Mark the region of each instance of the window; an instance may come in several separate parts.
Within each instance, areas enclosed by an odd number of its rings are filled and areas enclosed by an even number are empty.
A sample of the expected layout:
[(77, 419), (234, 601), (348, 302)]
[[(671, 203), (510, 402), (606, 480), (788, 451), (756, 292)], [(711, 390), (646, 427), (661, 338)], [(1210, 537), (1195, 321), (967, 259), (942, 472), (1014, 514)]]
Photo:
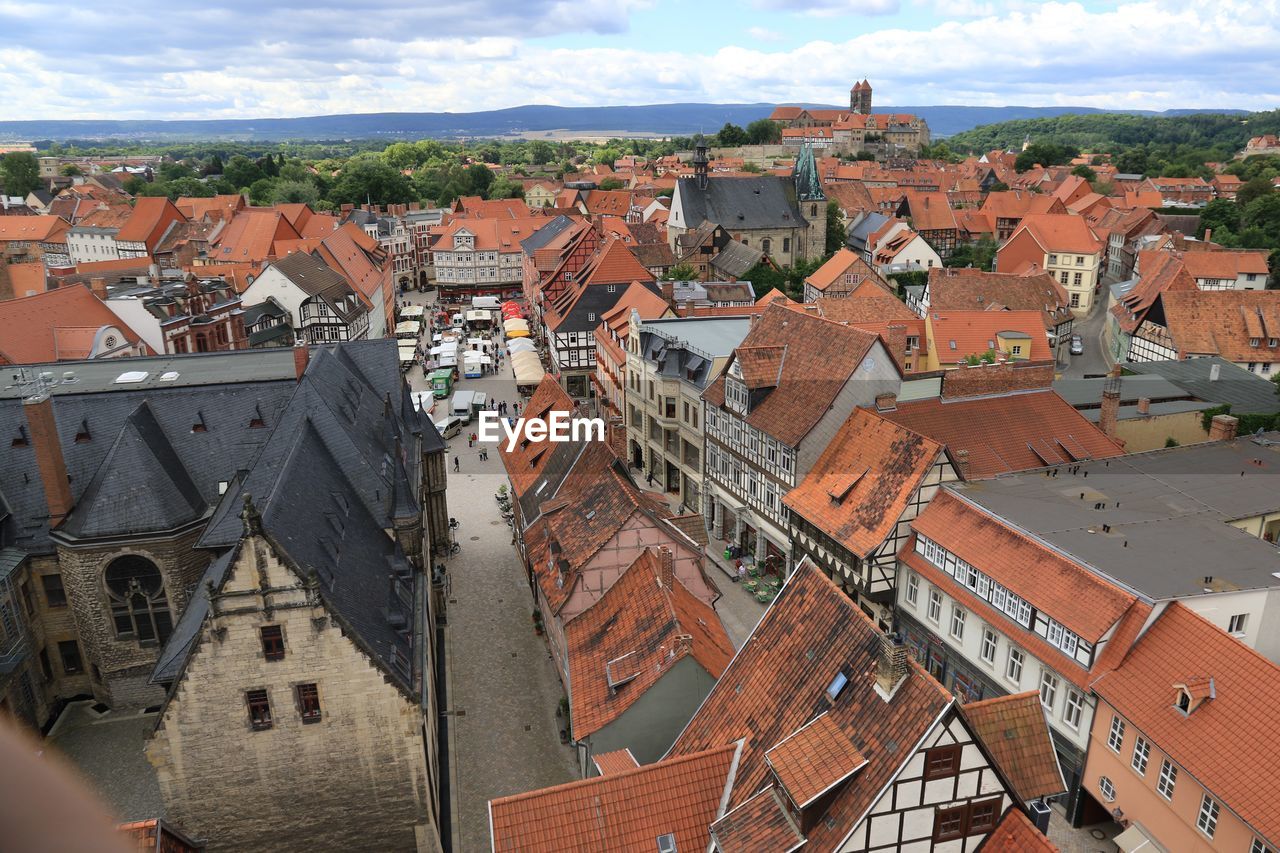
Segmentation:
[(1073, 274), (1072, 282), (1074, 286), (1078, 287), (1082, 285), (1082, 273), (1078, 272)]
[(782, 252), (787, 253), (791, 251), (791, 242), (790, 238), (783, 237)]
[(269, 698), (265, 688), (246, 691), (246, 700), (252, 729), (256, 731), (266, 730), (273, 727)]
[(848, 682), (848, 677), (842, 672), (837, 672), (826, 691), (828, 697), (834, 701), (842, 692)]
[(283, 639), (282, 627), (278, 625), (261, 626), (260, 633), (264, 656), (267, 661), (278, 661), (283, 659), (285, 655), (285, 649)]
[(1068, 283), (1069, 273), (1063, 270), (1060, 274), (1060, 281), (1064, 286)]
[(935, 623), (940, 621), (941, 606), (942, 598), (939, 592), (934, 589), (930, 589), (929, 596), (927, 614), (929, 619)]
[(657, 837), (657, 845), (658, 853), (677, 853), (677, 849), (675, 837), (673, 833), (669, 833)]
[(164, 643), (172, 631), (172, 622), (160, 572), (148, 559), (134, 555), (125, 555), (109, 564), (104, 575), (117, 636), (121, 638), (132, 637), (143, 643)]
[(40, 576), (48, 608), (61, 608), (67, 606), (67, 600), (60, 573)]
[(73, 675), (82, 672), (83, 667), (80, 653), (77, 642), (72, 640), (58, 642), (58, 650), (64, 675)]
[(1250, 850), (1250, 853), (1277, 853), (1272, 848), (1268, 847), (1263, 840), (1255, 837), (1252, 842)]
[(905, 597), (907, 602), (913, 606), (917, 606), (919, 587), (919, 576), (914, 573), (908, 575)]
[(1023, 651), (1011, 647), (1009, 651), (1005, 675), (1008, 680), (1016, 684), (1020, 682), (1025, 657)]
[(1245, 628), (1247, 620), (1247, 614), (1236, 614), (1229, 617), (1228, 632), (1234, 635), (1243, 635), (1245, 632)]
[(980, 655), (983, 661), (989, 664), (994, 664), (998, 642), (996, 633), (989, 628), (985, 627), (983, 629)]
[(999, 817), (1001, 798), (996, 797), (955, 807), (940, 809), (935, 812), (935, 818), (933, 838), (935, 842), (944, 842), (971, 835), (987, 833), (993, 830)]
[(968, 833), (969, 835), (992, 831), (995, 827), (999, 814), (998, 810), (1000, 805), (999, 799), (990, 799), (985, 801), (970, 803), (969, 810)]
[[(1080, 294), (1077, 292), (1072, 292), (1070, 295), (1070, 307), (1075, 308), (1080, 307)], [(1065, 272), (1063, 275), (1065, 276)]]
[(1131, 762), (1131, 767), (1141, 776), (1145, 776), (1145, 771), (1148, 764), (1150, 749), (1150, 745), (1148, 741), (1141, 736), (1136, 736), (1133, 754)]
[(1123, 720), (1116, 715), (1113, 715), (1108, 735), (1107, 746), (1118, 754), (1123, 744), (1125, 729), (1125, 724)]
[(1105, 802), (1114, 802), (1115, 798), (1115, 789), (1113, 784), (1109, 777), (1102, 775), (1099, 779), (1099, 790)]
[(1076, 256), (1076, 265), (1081, 266), (1085, 265), (1085, 258), (1082, 256)]
[(1202, 795), (1202, 800), (1196, 826), (1209, 838), (1213, 838), (1220, 809), (1219, 804), (1206, 793)]
[(297, 700), (301, 718), (304, 724), (319, 722), (322, 717), (317, 685), (311, 682), (310, 684), (299, 684), (296, 688)]
[(957, 745), (935, 747), (925, 752), (925, 762), (924, 777), (926, 781), (954, 776), (959, 772), (961, 751), (961, 746)]
[(1048, 265), (1056, 265), (1058, 262), (1058, 256), (1055, 254), (1050, 254), (1048, 260)]
[(962, 641), (963, 637), (966, 613), (963, 609), (957, 606), (953, 606), (950, 629), (951, 637)]
[(1156, 789), (1159, 794), (1167, 800), (1171, 800), (1175, 788), (1177, 775), (1177, 768), (1170, 762), (1166, 759), (1163, 759)]
[(1073, 729), (1078, 731), (1081, 723), (1084, 698), (1082, 694), (1069, 688), (1066, 698), (1063, 714), (1064, 721)]
[(1013, 355), (1020, 355), (1022, 351), (1021, 345), (1016, 344), (1011, 346), (1011, 350)]
[(1040, 699), (1043, 706), (1051, 712), (1055, 706), (1059, 680), (1051, 671), (1046, 669), (1042, 671), (1042, 676), (1040, 686)]
[(939, 810), (935, 816), (934, 839), (939, 842), (960, 838), (964, 836), (965, 820), (967, 809), (962, 807)]
[(46, 682), (53, 680), (53, 671), (48, 653), (45, 648), (41, 648), (39, 652), (39, 661), (42, 674)]

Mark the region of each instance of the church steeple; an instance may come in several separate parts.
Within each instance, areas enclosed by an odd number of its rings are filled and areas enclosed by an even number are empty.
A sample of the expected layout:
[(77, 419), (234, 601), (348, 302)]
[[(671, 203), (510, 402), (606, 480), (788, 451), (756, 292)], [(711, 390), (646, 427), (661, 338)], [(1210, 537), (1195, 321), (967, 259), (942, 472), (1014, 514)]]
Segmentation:
[(871, 114), (872, 104), (872, 87), (865, 78), (860, 82), (855, 82), (850, 94), (850, 109), (852, 113), (867, 115)]
[(708, 165), (707, 146), (700, 133), (695, 140), (695, 152), (692, 162), (696, 184), (701, 191), (707, 189), (708, 181)]
[(826, 201), (812, 148), (808, 143), (804, 143), (801, 147), (796, 159), (793, 175), (798, 201)]

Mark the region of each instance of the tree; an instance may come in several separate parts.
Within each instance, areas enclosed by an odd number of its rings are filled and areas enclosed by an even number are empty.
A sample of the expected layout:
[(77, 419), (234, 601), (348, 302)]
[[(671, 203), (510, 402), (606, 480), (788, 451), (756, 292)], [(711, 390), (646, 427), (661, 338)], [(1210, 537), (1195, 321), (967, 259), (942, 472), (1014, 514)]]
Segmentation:
[(24, 197), (41, 185), (39, 174), (39, 164), (35, 155), (29, 152), (8, 152), (0, 163), (0, 172), (3, 176), (5, 192), (11, 196)]
[(996, 181), (989, 187), (989, 192), (1005, 192), (1010, 189), (1007, 183), (1000, 181)]
[(1268, 192), (1267, 194), (1256, 198), (1244, 205), (1241, 218), (1242, 224), (1246, 230), (1256, 229), (1264, 235), (1260, 240), (1256, 238), (1249, 242), (1263, 244), (1250, 247), (1257, 248), (1270, 248), (1280, 245), (1280, 193)]
[(831, 255), (838, 251), (846, 245), (847, 237), (846, 227), (839, 203), (835, 201), (828, 201), (826, 214), (825, 253)]
[(695, 268), (691, 265), (682, 263), (670, 268), (665, 278), (674, 281), (694, 281), (698, 279), (698, 274)]
[(84, 174), (82, 169), (77, 164), (66, 164), (60, 170), (60, 174), (67, 177), (80, 176)]
[(603, 179), (597, 187), (601, 190), (611, 191), (624, 189), (625, 184), (620, 180), (613, 177)]
[(524, 188), (521, 183), (514, 182), (505, 177), (499, 177), (489, 186), (488, 191), (487, 198), (494, 199), (523, 198)]
[(287, 180), (282, 179), (276, 182), (272, 190), (271, 199), (272, 204), (294, 204), (298, 203), (313, 205), (319, 200), (320, 196), (318, 189), (309, 181)]
[(761, 118), (748, 124), (745, 131), (749, 143), (757, 145), (770, 144), (777, 144), (781, 142), (781, 125), (767, 118)]
[(551, 144), (542, 140), (534, 140), (528, 144), (528, 152), (529, 162), (535, 165), (543, 165), (550, 162), (555, 157), (555, 150)]
[(221, 158), (217, 153), (213, 153), (206, 165), (201, 170), (202, 175), (206, 176), (213, 175), (222, 175), (224, 172), (224, 166)]
[(180, 178), (192, 178), (196, 177), (196, 170), (182, 162), (165, 162), (160, 164), (157, 176), (158, 180), (166, 182), (176, 180)]
[(763, 172), (762, 168), (753, 162), (745, 162), (741, 171), (753, 174), (758, 174)]
[(1058, 165), (1067, 163), (1078, 154), (1078, 149), (1073, 147), (1049, 142), (1033, 143), (1018, 155), (1015, 164), (1016, 171), (1021, 172), (1027, 171), (1038, 164), (1043, 166)]
[(727, 121), (716, 135), (716, 144), (720, 147), (736, 147), (747, 144), (748, 138), (746, 131), (742, 128)]
[(125, 192), (131, 195), (136, 196), (140, 194), (142, 189), (147, 186), (147, 182), (140, 176), (134, 175), (124, 180), (122, 186)]
[(345, 204), (361, 205), (371, 203), (381, 205), (406, 203), (417, 199), (414, 189), (408, 178), (380, 158), (368, 155), (360, 155), (349, 160), (328, 194), (328, 200), (338, 205)]
[(1082, 178), (1091, 183), (1097, 179), (1097, 175), (1095, 171), (1088, 166), (1082, 164), (1075, 167), (1071, 170), (1071, 174)]
[(171, 200), (183, 197), (211, 197), (215, 195), (214, 189), (196, 177), (182, 177), (169, 182), (157, 182), (148, 186), (160, 189), (159, 194), (167, 195)]
[(875, 161), (875, 153), (865, 150), (860, 150), (855, 154), (854, 159), (857, 161)]
[(1259, 176), (1251, 179), (1242, 184), (1236, 193), (1236, 203), (1243, 208), (1259, 197), (1273, 193), (1272, 181), (1264, 177)]
[(1241, 219), (1241, 212), (1239, 206), (1233, 201), (1222, 199), (1217, 199), (1210, 202), (1201, 210), (1199, 220), (1197, 235), (1199, 239), (1203, 239), (1207, 229), (1212, 231), (1213, 238), (1220, 238), (1224, 235), (1237, 233), (1240, 229)]
[(223, 174), (226, 179), (238, 188), (248, 187), (265, 176), (262, 171), (254, 162), (244, 155), (237, 154), (231, 157), (225, 166)]
[(485, 196), (495, 179), (493, 171), (485, 165), (479, 164), (473, 164), (467, 168), (467, 177), (473, 194)]
[(773, 289), (782, 290), (785, 286), (786, 280), (782, 273), (767, 263), (760, 262), (747, 271), (742, 280), (751, 282), (754, 294), (758, 300)]
[(274, 179), (265, 177), (250, 185), (249, 190), (249, 198), (251, 203), (257, 205), (270, 205), (274, 199), (276, 183)]

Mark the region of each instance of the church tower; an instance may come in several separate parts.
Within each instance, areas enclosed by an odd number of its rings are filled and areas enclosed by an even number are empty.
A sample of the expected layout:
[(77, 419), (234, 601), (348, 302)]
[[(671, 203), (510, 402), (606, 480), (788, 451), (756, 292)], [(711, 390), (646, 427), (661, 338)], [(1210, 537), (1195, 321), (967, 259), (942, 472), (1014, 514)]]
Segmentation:
[(865, 78), (862, 82), (855, 82), (850, 94), (850, 111), (856, 114), (869, 115), (872, 110), (872, 87)]

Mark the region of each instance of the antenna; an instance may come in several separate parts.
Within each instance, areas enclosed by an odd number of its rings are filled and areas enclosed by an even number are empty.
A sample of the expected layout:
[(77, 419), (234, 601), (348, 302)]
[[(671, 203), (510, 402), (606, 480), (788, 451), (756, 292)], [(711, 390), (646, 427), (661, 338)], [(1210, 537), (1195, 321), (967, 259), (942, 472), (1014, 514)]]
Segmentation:
[(33, 371), (22, 366), (14, 377), (17, 385), (22, 391), (24, 399), (34, 399), (45, 395), (53, 385), (57, 384), (52, 373), (37, 370)]

